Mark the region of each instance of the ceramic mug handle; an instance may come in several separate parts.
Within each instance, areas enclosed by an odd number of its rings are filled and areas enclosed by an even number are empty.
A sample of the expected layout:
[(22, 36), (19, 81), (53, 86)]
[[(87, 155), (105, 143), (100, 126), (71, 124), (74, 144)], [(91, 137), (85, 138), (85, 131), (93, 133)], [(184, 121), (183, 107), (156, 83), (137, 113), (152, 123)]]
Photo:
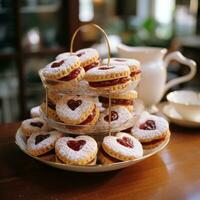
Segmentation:
[(176, 78), (167, 82), (164, 89), (164, 93), (172, 87), (181, 83), (186, 82), (192, 79), (196, 73), (196, 62), (183, 56), (179, 51), (176, 51), (169, 54), (165, 57), (164, 62), (165, 67), (167, 67), (171, 60), (175, 60), (189, 67), (190, 68), (190, 72), (186, 75)]

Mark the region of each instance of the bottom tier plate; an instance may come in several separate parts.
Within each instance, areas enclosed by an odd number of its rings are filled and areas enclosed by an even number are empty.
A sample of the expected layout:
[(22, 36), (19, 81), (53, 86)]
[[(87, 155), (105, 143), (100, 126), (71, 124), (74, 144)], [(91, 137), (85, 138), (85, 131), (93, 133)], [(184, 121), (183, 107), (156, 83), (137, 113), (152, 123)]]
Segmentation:
[(26, 149), (26, 139), (23, 135), (21, 130), (20, 127), (17, 131), (15, 139), (16, 139), (16, 143), (22, 151), (31, 157), (37, 160), (50, 166), (64, 170), (67, 170), (77, 172), (94, 172), (92, 173), (101, 172), (111, 171), (124, 168), (135, 164), (141, 161), (150, 157), (164, 149), (168, 143), (170, 139), (171, 138), (168, 138), (158, 147), (152, 150), (144, 151), (144, 156), (138, 159), (127, 161), (120, 162), (112, 164), (102, 165), (100, 164), (94, 165), (80, 166), (65, 164), (54, 162), (48, 161), (38, 157), (33, 156), (28, 153)]

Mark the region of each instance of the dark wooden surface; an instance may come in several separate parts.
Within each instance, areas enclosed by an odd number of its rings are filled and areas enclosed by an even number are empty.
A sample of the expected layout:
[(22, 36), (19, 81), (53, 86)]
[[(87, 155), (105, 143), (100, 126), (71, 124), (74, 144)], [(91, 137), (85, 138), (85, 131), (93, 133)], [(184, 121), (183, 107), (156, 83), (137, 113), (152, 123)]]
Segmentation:
[(104, 173), (94, 174), (74, 173), (55, 169), (40, 163), (30, 158), (22, 152), (20, 150), (15, 143), (14, 135), (19, 125), (19, 123), (12, 124), (0, 125), (0, 199), (5, 200), (19, 199), (36, 200), (53, 200), (70, 199), (74, 200), (81, 199), (93, 200), (104, 199), (104, 200), (111, 199), (137, 199), (142, 200), (146, 199), (165, 200), (200, 200), (200, 129), (194, 129), (176, 128), (172, 127), (172, 134), (170, 143), (163, 151), (156, 155), (133, 166), (117, 171)]

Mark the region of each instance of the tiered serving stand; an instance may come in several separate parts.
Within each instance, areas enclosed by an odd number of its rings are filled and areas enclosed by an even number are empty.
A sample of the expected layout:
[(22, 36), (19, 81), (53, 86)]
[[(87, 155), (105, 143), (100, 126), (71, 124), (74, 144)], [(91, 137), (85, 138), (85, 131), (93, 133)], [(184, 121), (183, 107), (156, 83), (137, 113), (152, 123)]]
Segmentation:
[[(111, 97), (113, 92), (108, 90), (101, 92), (95, 89), (91, 89), (86, 81), (80, 81), (79, 84), (71, 88), (65, 88), (59, 89), (52, 86), (63, 83), (63, 81), (53, 81), (49, 82), (44, 78), (42, 74), (42, 70), (40, 70), (39, 75), (42, 81), (44, 87), (46, 91), (46, 112), (41, 111), (43, 117), (47, 122), (49, 126), (62, 132), (66, 134), (75, 135), (83, 135), (83, 134), (92, 136), (97, 142), (100, 146), (104, 136), (114, 133), (119, 132), (131, 127), (133, 127), (140, 115), (143, 111), (143, 106), (139, 101), (135, 101), (134, 106), (134, 110), (132, 113), (132, 118), (127, 120), (121, 124), (114, 127), (111, 124), (111, 115), (112, 99)], [(56, 121), (50, 118), (49, 117), (48, 110), (49, 92), (53, 92), (61, 96), (65, 95), (72, 96), (79, 96), (84, 97), (88, 99), (88, 101), (92, 101), (98, 105), (97, 101), (99, 95), (107, 95), (109, 98), (109, 121), (108, 126), (103, 127), (97, 123), (96, 125), (89, 127), (86, 125), (76, 125), (66, 124), (60, 121)], [(79, 166), (48, 161), (44, 159), (30, 155), (26, 149), (26, 139), (19, 128), (16, 134), (16, 143), (23, 152), (35, 159), (46, 164), (60, 169), (81, 172), (97, 172), (110, 171), (120, 169), (132, 165), (145, 159), (157, 153), (163, 149), (169, 142), (169, 138), (160, 146), (152, 150), (144, 151), (143, 157), (134, 160), (117, 162), (116, 163), (104, 165), (100, 164), (93, 165)], [(108, 38), (105, 32), (102, 28), (95, 24), (88, 24), (79, 27), (75, 32), (72, 38), (70, 48), (70, 53), (73, 54), (73, 48), (74, 40), (78, 32), (83, 28), (87, 28), (88, 25), (95, 27), (103, 33), (105, 37), (108, 50), (108, 61), (107, 65), (111, 64), (110, 63), (110, 47), (109, 43)], [(127, 88), (116, 92), (121, 93), (125, 92), (129, 90), (133, 90), (138, 83), (134, 82), (127, 87)]]

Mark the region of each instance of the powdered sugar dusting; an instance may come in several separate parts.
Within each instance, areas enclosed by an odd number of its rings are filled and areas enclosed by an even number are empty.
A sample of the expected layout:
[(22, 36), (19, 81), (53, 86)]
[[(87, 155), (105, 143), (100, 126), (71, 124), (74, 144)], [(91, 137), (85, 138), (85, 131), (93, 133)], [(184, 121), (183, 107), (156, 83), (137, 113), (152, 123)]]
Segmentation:
[[(65, 117), (66, 117), (72, 120), (79, 120), (83, 114), (84, 113), (88, 111), (88, 109), (89, 109), (94, 106), (94, 103), (92, 99), (88, 98), (79, 97), (75, 96), (64, 96), (56, 105), (56, 111), (58, 115), (58, 116)], [(68, 101), (72, 99), (76, 101), (79, 100), (83, 101), (82, 102), (81, 105), (74, 110), (71, 110), (67, 104)]]
[[(136, 67), (139, 68), (140, 68), (140, 63), (139, 61), (135, 59), (119, 58), (111, 58), (110, 60), (110, 64), (113, 65), (127, 65), (130, 69), (131, 71), (131, 69)], [(108, 59), (104, 59), (103, 62), (103, 64), (107, 64), (108, 63)]]
[[(54, 145), (57, 140), (61, 137), (62, 137), (62, 133), (61, 133), (57, 131), (52, 131), (48, 132), (44, 131), (40, 131), (36, 133), (34, 133), (28, 138), (27, 143), (27, 149), (29, 152), (34, 151), (38, 151), (42, 148), (44, 148), (50, 145)], [(42, 135), (48, 135), (46, 134), (50, 134), (50, 136), (37, 144), (35, 144), (36, 138), (37, 136)]]
[[(128, 109), (122, 106), (113, 106), (111, 109), (111, 111), (113, 111), (117, 112), (118, 116), (118, 119), (113, 121), (111, 121), (111, 124), (112, 128), (116, 128), (123, 124), (127, 121), (131, 119), (132, 117), (132, 116)], [(104, 117), (105, 118), (108, 114), (109, 116), (109, 109), (107, 109), (102, 113), (101, 113), (99, 121), (98, 120), (97, 126), (102, 127), (102, 129), (104, 128), (108, 128), (109, 124), (109, 122), (105, 121)]]
[(87, 60), (92, 58), (95, 57), (99, 57), (99, 54), (96, 49), (90, 48), (84, 48), (86, 49), (81, 49), (75, 52), (77, 53), (75, 53), (76, 55), (83, 54), (79, 57), (81, 62), (83, 62), (87, 61)]
[[(141, 141), (144, 140), (153, 140), (151, 139), (156, 138), (160, 137), (169, 130), (169, 123), (164, 118), (149, 114), (150, 113), (144, 112), (143, 112), (140, 117), (138, 121), (134, 127), (132, 128), (131, 132), (133, 136), (134, 136)], [(139, 128), (141, 124), (142, 124), (148, 120), (152, 120), (155, 121), (156, 129), (154, 130), (144, 130)]]
[[(97, 151), (97, 144), (95, 140), (92, 137), (84, 135), (85, 136), (79, 136), (75, 138), (69, 137), (65, 137), (61, 138), (57, 141), (55, 146), (56, 152), (60, 152), (59, 153), (63, 158), (64, 156), (67, 160), (71, 160), (75, 161), (87, 159), (92, 155), (95, 155)], [(82, 140), (86, 141), (85, 145), (78, 151), (76, 151), (70, 148), (67, 144), (67, 142), (70, 140)]]
[[(138, 158), (143, 156), (143, 149), (141, 144), (137, 139), (132, 136), (128, 134), (123, 132), (120, 132), (115, 135), (117, 136), (108, 136), (104, 137), (103, 142), (105, 145), (112, 149), (115, 153), (125, 156), (131, 157)], [(119, 138), (124, 138), (122, 137), (126, 137), (130, 138), (133, 143), (133, 148), (126, 147), (117, 142), (118, 137)]]
[[(79, 58), (76, 56), (69, 56), (64, 59), (54, 61), (48, 64), (43, 70), (43, 75), (46, 76), (55, 75), (53, 74), (58, 73), (62, 71), (66, 71), (69, 68), (73, 66), (77, 63), (79, 62)], [(62, 60), (65, 62), (58, 67), (53, 68), (51, 67), (53, 63), (61, 61)]]

